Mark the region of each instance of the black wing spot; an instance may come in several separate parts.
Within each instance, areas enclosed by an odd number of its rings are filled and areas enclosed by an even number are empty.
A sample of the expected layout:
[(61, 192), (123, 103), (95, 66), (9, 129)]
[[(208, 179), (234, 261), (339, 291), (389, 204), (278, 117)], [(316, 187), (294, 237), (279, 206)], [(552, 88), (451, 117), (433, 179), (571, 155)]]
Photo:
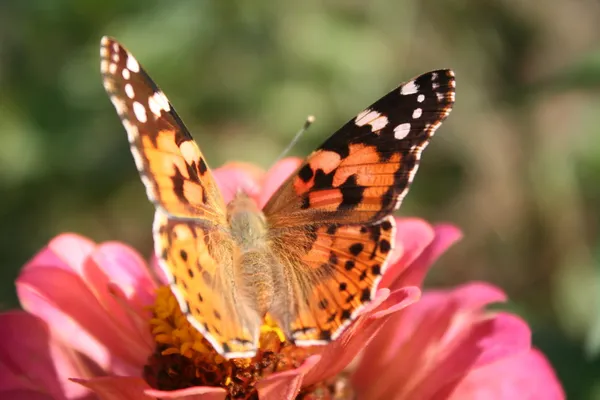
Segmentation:
[(327, 174), (321, 169), (317, 169), (314, 175), (314, 186), (312, 190), (324, 189), (328, 189), (333, 187), (333, 181), (335, 170), (334, 170)]
[(200, 158), (199, 163), (199, 171), (201, 175), (204, 175), (208, 169), (206, 164), (204, 160), (204, 158)]
[(320, 309), (324, 310), (327, 309), (327, 308), (329, 304), (327, 299), (322, 299), (321, 301), (320, 299), (319, 305), (318, 303)]
[(366, 288), (362, 290), (361, 297), (361, 302), (365, 302), (370, 300), (371, 298), (370, 288)]
[(359, 280), (361, 281), (365, 280), (367, 276), (367, 273), (366, 269), (362, 271), (360, 277), (359, 275)]
[(314, 176), (314, 172), (308, 163), (302, 167), (298, 173), (298, 176), (303, 182), (308, 183), (313, 176)]
[(348, 271), (352, 270), (355, 266), (355, 262), (352, 260), (347, 260), (345, 264), (345, 269)]
[(327, 234), (332, 235), (334, 235), (337, 231), (338, 226), (336, 224), (332, 224), (328, 226), (327, 230)]
[(352, 175), (347, 178), (345, 182), (339, 186), (342, 196), (342, 201), (338, 208), (338, 209), (347, 210), (356, 208), (363, 200), (363, 195), (365, 188), (362, 186), (358, 185), (356, 175)]
[(381, 266), (378, 264), (371, 266), (371, 271), (373, 275), (381, 275)]
[(392, 223), (388, 220), (386, 220), (382, 222), (380, 226), (381, 226), (382, 230), (387, 231), (389, 231), (392, 227)]
[(365, 246), (361, 243), (355, 243), (349, 247), (349, 251), (355, 256), (357, 256), (363, 251), (364, 247)]
[(391, 245), (389, 241), (385, 239), (382, 239), (380, 242), (379, 247), (381, 252), (385, 254), (387, 254), (391, 249)]
[(346, 291), (347, 289), (347, 283), (345, 282), (341, 282), (339, 285), (339, 291)]
[(333, 267), (334, 266), (338, 264), (338, 258), (336, 254), (332, 250), (330, 253), (329, 260), (329, 265), (330, 263)]
[(194, 271), (190, 268), (189, 267), (187, 271), (190, 278), (194, 278)]
[(183, 261), (187, 261), (188, 257), (188, 255), (186, 251), (182, 249), (181, 251), (180, 249), (180, 256)]
[(320, 332), (320, 338), (321, 340), (325, 340), (330, 341), (331, 339), (331, 331), (329, 330), (324, 330)]
[(348, 320), (351, 319), (351, 312), (349, 310), (345, 309), (346, 310), (343, 310), (341, 314), (341, 318), (344, 320)]

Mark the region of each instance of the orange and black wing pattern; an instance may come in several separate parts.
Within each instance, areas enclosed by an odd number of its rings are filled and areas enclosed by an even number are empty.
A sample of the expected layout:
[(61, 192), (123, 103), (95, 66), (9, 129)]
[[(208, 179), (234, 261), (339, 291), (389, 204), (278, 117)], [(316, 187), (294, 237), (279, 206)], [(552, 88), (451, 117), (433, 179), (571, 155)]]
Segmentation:
[(350, 120), (310, 155), (300, 168), (269, 201), (263, 211), (270, 217), (273, 227), (283, 227), (314, 220), (338, 223), (366, 223), (378, 221), (400, 207), (418, 168), (422, 152), (439, 126), (451, 111), (455, 98), (455, 84), (454, 73), (450, 70), (437, 70), (419, 76), (395, 89)]
[(255, 311), (237, 303), (234, 297), (232, 275), (235, 245), (225, 227), (227, 222), (224, 202), (203, 155), (194, 140), (166, 97), (131, 54), (115, 40), (104, 36), (101, 42), (101, 68), (104, 86), (126, 129), (132, 154), (149, 198), (156, 208), (153, 230), (156, 255), (182, 311), (193, 326), (200, 331), (219, 353), (231, 358), (252, 356), (257, 348), (261, 319)]
[(455, 80), (452, 70), (439, 70), (427, 73), (405, 83), (376, 102), (347, 123), (314, 152), (271, 198), (264, 208), (270, 227), (275, 254), (281, 255), (280, 262), (290, 272), (295, 290), (293, 309), (274, 315), (290, 338), (300, 344), (314, 344), (325, 343), (338, 337), (364, 306), (374, 298), (380, 278), (385, 271), (394, 243), (395, 222), (391, 214), (400, 207), (418, 168), (422, 152), (439, 126), (451, 111), (455, 98)]
[(202, 154), (183, 123), (164, 94), (151, 79), (133, 56), (121, 45), (113, 39), (104, 36), (101, 42), (101, 69), (104, 86), (126, 129), (132, 154), (149, 198), (157, 208), (171, 216), (201, 218), (212, 221), (223, 221), (225, 217), (223, 201)]

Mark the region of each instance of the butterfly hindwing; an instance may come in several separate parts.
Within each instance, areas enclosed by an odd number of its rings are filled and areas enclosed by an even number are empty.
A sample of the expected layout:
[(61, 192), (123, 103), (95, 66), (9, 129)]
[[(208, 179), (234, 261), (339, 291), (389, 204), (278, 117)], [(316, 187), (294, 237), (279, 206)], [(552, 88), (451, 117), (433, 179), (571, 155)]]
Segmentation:
[(194, 327), (203, 334), (220, 354), (225, 354), (229, 357), (247, 357), (253, 355), (258, 345), (258, 336), (262, 318), (242, 302), (237, 302), (231, 289), (235, 286), (232, 275), (233, 265), (234, 244), (230, 236), (217, 229), (207, 228), (200, 224), (189, 221), (180, 221), (169, 219), (158, 210), (155, 217), (155, 251), (168, 276), (173, 292), (176, 296), (182, 311)]
[[(279, 321), (287, 321), (286, 333), (298, 345), (322, 344), (336, 339), (350, 322), (356, 318), (362, 307), (374, 298), (378, 283), (387, 266), (387, 258), (393, 249), (395, 233), (395, 219), (390, 216), (377, 223), (368, 225), (351, 225), (321, 224), (315, 225), (309, 234), (309, 247), (300, 257), (300, 263), (287, 267), (292, 270), (299, 269), (301, 273), (294, 274), (294, 285), (297, 289), (292, 319), (285, 315), (273, 315)], [(280, 243), (298, 242), (297, 232), (290, 231), (282, 236)], [(291, 247), (286, 245), (286, 255), (290, 254)]]
[(438, 70), (421, 75), (395, 89), (350, 120), (313, 153), (299, 169), (268, 202), (264, 209), (266, 215), (270, 216), (273, 226), (281, 227), (305, 223), (311, 220), (318, 220), (339, 223), (358, 223), (375, 222), (399, 208), (417, 170), (421, 154), (436, 130), (450, 112), (455, 98), (455, 83), (453, 71), (448, 70)]

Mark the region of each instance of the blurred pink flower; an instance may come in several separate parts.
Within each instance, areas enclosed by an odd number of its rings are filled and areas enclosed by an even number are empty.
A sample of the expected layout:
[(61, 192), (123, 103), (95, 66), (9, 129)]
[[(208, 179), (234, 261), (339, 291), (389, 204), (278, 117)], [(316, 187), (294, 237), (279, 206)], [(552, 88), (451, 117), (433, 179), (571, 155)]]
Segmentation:
[[(326, 346), (307, 350), (298, 368), (266, 375), (257, 381), (255, 387), (261, 399), (293, 399), (300, 393), (305, 399), (332, 398), (333, 393), (343, 398), (378, 399), (488, 399), (563, 399), (562, 389), (546, 359), (530, 346), (530, 331), (522, 319), (506, 313), (484, 311), (487, 304), (504, 300), (503, 293), (490, 285), (473, 283), (448, 291), (429, 292), (418, 302), (422, 280), (435, 259), (460, 237), (460, 231), (449, 225), (432, 226), (419, 219), (397, 219), (396, 250), (374, 301), (338, 340)], [(0, 397), (14, 399), (82, 399), (86, 398), (121, 399), (224, 399), (228, 392), (222, 387), (192, 387), (170, 391), (153, 388), (142, 378), (148, 374), (149, 360), (158, 347), (150, 330), (151, 309), (161, 285), (153, 276), (145, 261), (132, 249), (122, 244), (111, 242), (98, 245), (75, 234), (63, 234), (54, 239), (24, 267), (16, 283), (19, 298), (25, 311), (11, 311), (0, 315)], [(244, 164), (229, 164), (214, 171), (225, 199), (230, 199), (238, 188), (244, 188), (261, 206), (288, 175), (298, 167), (299, 159), (285, 159), (265, 174)]]

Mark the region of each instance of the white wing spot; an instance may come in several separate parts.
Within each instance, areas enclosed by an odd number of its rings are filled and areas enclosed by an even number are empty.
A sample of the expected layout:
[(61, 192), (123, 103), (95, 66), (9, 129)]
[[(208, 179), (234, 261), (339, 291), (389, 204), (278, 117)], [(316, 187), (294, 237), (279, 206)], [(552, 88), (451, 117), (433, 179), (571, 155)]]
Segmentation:
[(437, 90), (439, 88), (439, 84), (435, 82), (432, 83), (432, 88), (433, 90)]
[(103, 59), (101, 62), (100, 69), (102, 73), (104, 73), (108, 72), (109, 65), (108, 61)]
[(133, 99), (135, 95), (134, 90), (131, 84), (127, 83), (124, 88), (125, 90), (126, 95), (131, 99)]
[(372, 127), (372, 131), (375, 132), (380, 130), (387, 126), (388, 122), (389, 122), (387, 117), (385, 116), (381, 116), (370, 122), (370, 124)]
[(403, 95), (409, 95), (417, 93), (418, 89), (418, 87), (415, 83), (414, 81), (410, 81), (401, 87), (400, 92)]
[(169, 102), (167, 98), (162, 91), (157, 91), (159, 92), (155, 92), (153, 96), (155, 100), (163, 111), (169, 112), (170, 111), (170, 107)]
[(179, 147), (181, 153), (187, 164), (191, 164), (199, 161), (197, 148), (193, 141), (183, 141)]
[(438, 76), (438, 74), (439, 73), (436, 72), (432, 73), (431, 77), (432, 81), (437, 80)]
[(113, 51), (116, 52), (120, 51), (119, 50), (119, 45), (115, 42), (114, 41), (112, 48), (113, 46)]
[(412, 115), (413, 119), (417, 119), (421, 117), (422, 113), (422, 109), (420, 108), (418, 108), (414, 110)]
[(139, 72), (140, 68), (138, 63), (136, 59), (133, 56), (129, 55), (128, 56), (126, 65), (129, 70), (135, 73)]
[(145, 108), (141, 103), (137, 102), (133, 102), (133, 110), (135, 115), (139, 122), (144, 123), (147, 121), (146, 109)]
[(119, 61), (120, 58), (118, 53), (113, 53), (112, 58), (112, 59), (115, 63)]
[(360, 121), (367, 115), (373, 111), (369, 109), (366, 109), (359, 113), (355, 119), (355, 124), (358, 126), (362, 126), (368, 122), (365, 122), (361, 123)]
[(153, 95), (149, 97), (148, 102), (149, 108), (151, 111), (154, 116), (159, 117), (161, 116), (161, 107), (155, 99), (155, 95)]
[(387, 117), (383, 115), (376, 111), (370, 110), (372, 109), (367, 109), (358, 114), (355, 120), (355, 124), (360, 127), (368, 124), (372, 126), (372, 131), (375, 132), (380, 130), (384, 128), (389, 122)]
[(123, 68), (122, 75), (125, 80), (129, 80), (130, 78), (130, 73), (129, 69), (125, 68), (124, 70)]
[(442, 102), (444, 100), (445, 96), (445, 94), (444, 93), (436, 92), (436, 95), (439, 102)]
[(409, 134), (411, 126), (410, 123), (404, 123), (399, 125), (394, 128), (394, 137), (399, 140), (403, 139)]
[(109, 68), (109, 72), (114, 75), (116, 73), (117, 69), (117, 64), (113, 63), (110, 63)]
[(425, 100), (425, 95), (421, 94), (419, 94), (417, 98), (417, 100), (420, 104), (421, 103)]

